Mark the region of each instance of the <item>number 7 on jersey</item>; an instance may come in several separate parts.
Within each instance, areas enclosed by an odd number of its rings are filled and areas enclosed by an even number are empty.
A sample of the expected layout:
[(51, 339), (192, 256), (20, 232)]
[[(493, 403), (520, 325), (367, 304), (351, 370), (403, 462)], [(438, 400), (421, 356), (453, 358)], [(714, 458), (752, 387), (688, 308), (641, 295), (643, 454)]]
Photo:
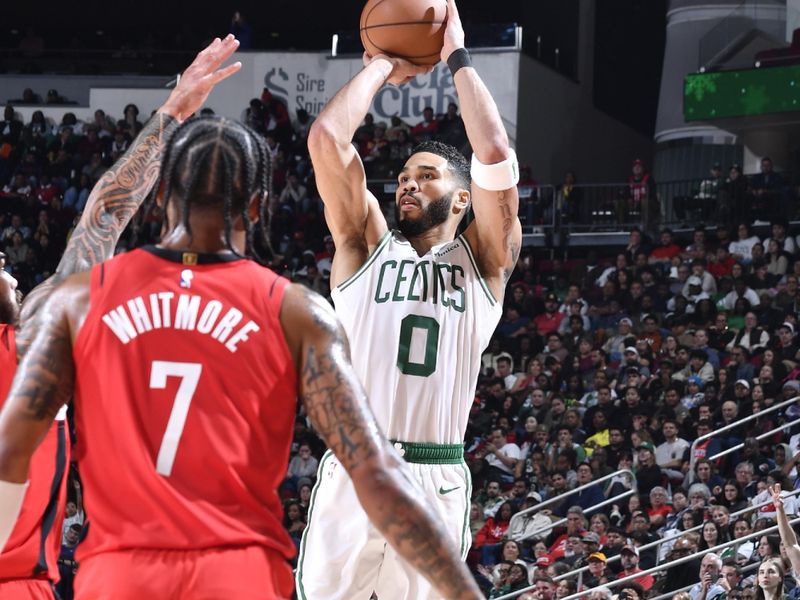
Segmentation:
[(177, 392), (156, 461), (156, 471), (165, 476), (170, 476), (181, 436), (184, 428), (190, 405), (202, 372), (202, 365), (198, 363), (186, 363), (163, 361), (153, 361), (151, 369), (150, 384), (150, 389), (166, 389), (167, 377), (180, 377), (181, 381)]

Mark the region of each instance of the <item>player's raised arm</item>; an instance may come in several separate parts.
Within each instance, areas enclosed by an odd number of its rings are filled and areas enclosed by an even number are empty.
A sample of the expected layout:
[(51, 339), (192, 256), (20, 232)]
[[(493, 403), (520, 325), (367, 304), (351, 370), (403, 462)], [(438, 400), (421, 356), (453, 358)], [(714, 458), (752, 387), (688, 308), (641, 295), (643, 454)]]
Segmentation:
[(445, 598), (472, 599), (483, 597), (460, 557), (448, 534), (423, 501), (424, 495), (404, 462), (396, 453), (381, 432), (367, 404), (367, 400), (350, 363), (349, 350), (344, 332), (331, 308), (321, 297), (299, 286), (292, 285), (286, 288), (281, 315), (283, 327), (297, 366), (299, 392), (312, 423), (352, 478), (360, 501), (371, 520), (402, 557), (425, 576)]
[(495, 102), (477, 72), (471, 65), (468, 53), (464, 46), (464, 32), (454, 0), (448, 0), (445, 40), (441, 56), (453, 73), (462, 116), (469, 141), (473, 149), (472, 176), (472, 204), (476, 219), (467, 230), (467, 235), (476, 251), (479, 264), (496, 297), (501, 298), (507, 280), (516, 264), (521, 245), (521, 227), (518, 217), (518, 193), (516, 185), (520, 176), (515, 154), (509, 145), (508, 138)]
[(55, 286), (71, 274), (85, 271), (111, 257), (122, 233), (155, 184), (166, 142), (177, 125), (200, 109), (215, 85), (242, 68), (238, 62), (222, 67), (238, 47), (238, 41), (231, 34), (222, 40), (216, 39), (198, 55), (184, 73), (164, 104), (148, 122), (127, 151), (101, 178), (93, 188), (79, 222), (69, 240), (55, 273), (31, 292), (22, 307), (17, 336), (18, 355), (22, 356), (33, 334), (26, 326)]
[(794, 574), (800, 574), (800, 547), (795, 532), (790, 523), (785, 508), (780, 483), (776, 483), (769, 489), (772, 495), (773, 503), (776, 509), (776, 518), (780, 536), (786, 550), (786, 554), (790, 561)]
[(400, 85), (417, 75), (429, 71), (429, 67), (418, 67), (406, 61), (380, 55), (373, 58), (364, 55), (365, 67), (336, 94), (313, 123), (308, 136), (308, 146), (314, 169), (317, 186), (325, 207), (325, 216), (337, 249), (331, 275), (331, 286), (335, 287), (358, 269), (366, 259), (371, 248), (375, 246), (387, 228), (377, 201), (367, 188), (364, 167), (352, 141), (356, 131), (364, 119), (377, 92), (386, 83)]
[(88, 309), (88, 272), (66, 282), (50, 294), (41, 309), (34, 337), (28, 351), (17, 369), (13, 384), (0, 414), (0, 551), (5, 546), (22, 505), (31, 457), (50, 427), (59, 409), (71, 397), (74, 378), (74, 367), (72, 355), (72, 333), (80, 319), (79, 315)]

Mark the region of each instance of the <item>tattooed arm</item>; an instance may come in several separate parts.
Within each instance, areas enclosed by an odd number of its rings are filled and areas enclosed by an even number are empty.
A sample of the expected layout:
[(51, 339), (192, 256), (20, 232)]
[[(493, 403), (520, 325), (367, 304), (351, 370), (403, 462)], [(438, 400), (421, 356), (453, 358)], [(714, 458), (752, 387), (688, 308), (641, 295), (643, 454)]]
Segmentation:
[(299, 394), (313, 425), (336, 455), (352, 479), (360, 501), (371, 520), (401, 556), (428, 579), (445, 598), (472, 599), (482, 598), (480, 591), (463, 563), (449, 535), (424, 503), (419, 500), (425, 495), (413, 479), (409, 469), (380, 432), (350, 363), (349, 350), (344, 332), (329, 305), (319, 296), (301, 286), (289, 285), (285, 293), (281, 315), (282, 325), (297, 367)]
[(222, 40), (217, 39), (199, 54), (185, 72), (165, 103), (149, 121), (126, 153), (105, 173), (92, 190), (81, 218), (70, 238), (55, 273), (31, 292), (23, 303), (17, 334), (17, 353), (21, 358), (35, 333), (27, 325), (56, 286), (72, 274), (88, 270), (93, 266), (111, 258), (121, 234), (152, 189), (158, 177), (163, 151), (172, 131), (184, 120), (200, 108), (215, 85), (238, 70), (242, 64), (235, 63), (224, 68), (219, 67), (237, 50), (238, 42), (232, 35)]
[[(471, 190), (471, 197), (475, 220), (467, 229), (465, 233), (473, 248), (482, 273), (495, 297), (501, 301), (505, 286), (513, 270), (519, 256), (521, 245), (521, 227), (518, 217), (519, 198), (516, 186), (508, 190), (492, 191), (482, 189), (473, 182)], [(471, 67), (462, 67), (456, 74), (454, 79), (467, 135), (475, 156), (484, 166), (504, 162), (510, 155), (508, 138), (497, 107), (491, 95), (475, 69)], [(441, 55), (443, 62), (456, 50), (464, 47), (464, 33), (454, 0), (448, 0), (445, 40)]]
[(88, 309), (89, 283), (90, 273), (82, 273), (67, 280), (51, 294), (41, 308), (34, 337), (28, 351), (19, 365), (8, 397), (0, 413), (0, 481), (22, 483), (27, 479), (29, 461), (34, 451), (48, 430), (59, 409), (71, 397), (74, 378), (72, 351), (73, 334)]

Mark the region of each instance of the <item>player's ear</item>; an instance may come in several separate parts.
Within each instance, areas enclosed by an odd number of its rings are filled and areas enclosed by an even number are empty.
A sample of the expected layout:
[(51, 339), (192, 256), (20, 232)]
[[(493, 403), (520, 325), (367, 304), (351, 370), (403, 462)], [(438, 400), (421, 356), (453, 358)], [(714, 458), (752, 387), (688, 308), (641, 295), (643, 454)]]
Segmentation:
[(255, 224), (259, 222), (260, 218), (260, 205), (262, 202), (266, 204), (268, 200), (268, 193), (255, 192), (251, 197), (247, 207), (248, 213), (251, 223)]
[(165, 185), (163, 180), (160, 180), (157, 191), (155, 197), (156, 204), (159, 208), (163, 209), (164, 205), (164, 201)]
[(471, 197), (470, 195), (470, 191), (462, 188), (460, 188), (455, 191), (454, 196), (453, 208), (458, 212), (465, 211), (469, 206)]

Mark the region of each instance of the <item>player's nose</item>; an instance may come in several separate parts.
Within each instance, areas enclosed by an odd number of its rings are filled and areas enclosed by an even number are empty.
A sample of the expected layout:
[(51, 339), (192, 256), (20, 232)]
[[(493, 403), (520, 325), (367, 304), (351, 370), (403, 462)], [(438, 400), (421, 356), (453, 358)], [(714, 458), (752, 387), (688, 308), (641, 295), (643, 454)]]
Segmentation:
[(415, 179), (410, 178), (402, 184), (402, 188), (404, 192), (411, 192), (418, 191), (419, 187)]

